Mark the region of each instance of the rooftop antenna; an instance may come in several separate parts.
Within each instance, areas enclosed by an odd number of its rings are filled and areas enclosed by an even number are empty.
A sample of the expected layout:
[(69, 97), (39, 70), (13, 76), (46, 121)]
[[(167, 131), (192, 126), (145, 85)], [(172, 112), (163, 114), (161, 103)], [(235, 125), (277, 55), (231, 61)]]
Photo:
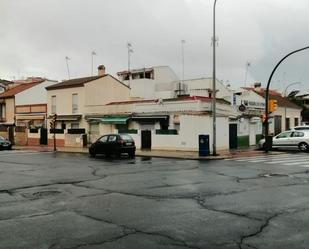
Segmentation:
[(131, 53), (132, 53), (134, 52), (132, 47), (132, 43), (130, 42), (127, 43), (128, 57), (128, 68), (129, 80), (129, 84), (128, 86), (130, 87), (131, 74), (130, 70), (132, 69), (130, 69), (131, 63)]
[(68, 61), (71, 59), (67, 56), (65, 58), (66, 62), (68, 75), (68, 79), (70, 79), (70, 74)]
[(182, 83), (184, 83), (184, 72), (185, 68), (184, 70), (185, 65), (184, 56), (184, 45), (186, 41), (185, 40), (181, 40), (181, 44), (182, 58)]
[(95, 56), (97, 55), (95, 51), (92, 51), (91, 54), (92, 63), (91, 64), (91, 74), (93, 77), (93, 71), (94, 57)]
[(245, 75), (244, 86), (246, 87), (247, 78), (248, 70), (251, 65), (251, 62), (247, 61), (246, 64), (246, 70)]

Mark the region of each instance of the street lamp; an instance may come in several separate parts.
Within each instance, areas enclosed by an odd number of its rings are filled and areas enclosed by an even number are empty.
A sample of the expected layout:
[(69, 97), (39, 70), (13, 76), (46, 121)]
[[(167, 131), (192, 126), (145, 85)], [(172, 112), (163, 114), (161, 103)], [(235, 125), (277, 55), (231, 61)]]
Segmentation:
[[(285, 88), (284, 95), (285, 100), (287, 96), (286, 97), (287, 91), (287, 90), (290, 86), (298, 84), (301, 84), (301, 82), (295, 82), (290, 84)], [(286, 121), (286, 105), (285, 107), (285, 112), (284, 116), (285, 120), (284, 118), (285, 122), (285, 130), (287, 128)]]
[(216, 154), (216, 34), (215, 15), (215, 9), (217, 0), (214, 1), (213, 10), (213, 35), (212, 39), (213, 51), (213, 77), (212, 102), (212, 106), (213, 124), (213, 156), (216, 156), (217, 152)]

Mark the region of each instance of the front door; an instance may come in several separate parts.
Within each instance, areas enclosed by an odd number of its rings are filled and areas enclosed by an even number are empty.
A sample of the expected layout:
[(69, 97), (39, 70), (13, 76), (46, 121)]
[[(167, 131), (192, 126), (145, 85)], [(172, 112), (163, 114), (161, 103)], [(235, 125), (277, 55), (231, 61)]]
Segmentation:
[(237, 140), (237, 124), (229, 124), (229, 148), (232, 149), (236, 149), (238, 145)]
[(141, 133), (141, 149), (151, 149), (151, 130), (142, 130)]
[(40, 130), (40, 144), (43, 145), (47, 145), (48, 136), (47, 129), (42, 127)]

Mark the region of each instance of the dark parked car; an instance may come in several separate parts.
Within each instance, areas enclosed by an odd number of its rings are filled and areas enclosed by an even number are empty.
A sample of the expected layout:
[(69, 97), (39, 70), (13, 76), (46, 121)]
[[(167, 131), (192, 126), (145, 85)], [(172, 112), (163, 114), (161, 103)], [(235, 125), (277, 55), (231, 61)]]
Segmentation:
[(0, 150), (7, 149), (9, 149), (9, 151), (12, 147), (12, 143), (8, 140), (1, 136), (0, 137)]
[(132, 159), (135, 155), (135, 149), (136, 151), (135, 143), (133, 139), (130, 135), (124, 134), (108, 134), (110, 135), (105, 135), (101, 137), (89, 147), (89, 154), (93, 157), (94, 157), (98, 154), (103, 154), (109, 157), (112, 153), (118, 157), (123, 153), (127, 153)]

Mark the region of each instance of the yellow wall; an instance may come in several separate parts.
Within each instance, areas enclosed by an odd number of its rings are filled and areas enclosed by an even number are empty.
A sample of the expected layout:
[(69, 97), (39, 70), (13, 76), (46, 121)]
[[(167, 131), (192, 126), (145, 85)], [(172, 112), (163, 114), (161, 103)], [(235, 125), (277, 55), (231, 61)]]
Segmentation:
[(103, 113), (99, 110), (106, 104), (111, 102), (126, 101), (130, 100), (130, 89), (112, 77), (108, 75), (91, 82), (85, 84), (85, 111), (87, 114), (96, 113)]
[(48, 115), (51, 115), (51, 104), (52, 96), (56, 96), (56, 113), (59, 115), (71, 115), (72, 113), (72, 94), (78, 94), (78, 113), (76, 114), (80, 114), (84, 113), (84, 97), (85, 99), (84, 91), (84, 87), (77, 87), (73, 88), (68, 88), (62, 89), (48, 90), (47, 93), (47, 97), (48, 111), (47, 109)]
[(13, 98), (7, 98), (6, 100), (5, 98), (6, 114), (6, 122), (9, 123), (14, 123), (15, 109), (15, 99)]

